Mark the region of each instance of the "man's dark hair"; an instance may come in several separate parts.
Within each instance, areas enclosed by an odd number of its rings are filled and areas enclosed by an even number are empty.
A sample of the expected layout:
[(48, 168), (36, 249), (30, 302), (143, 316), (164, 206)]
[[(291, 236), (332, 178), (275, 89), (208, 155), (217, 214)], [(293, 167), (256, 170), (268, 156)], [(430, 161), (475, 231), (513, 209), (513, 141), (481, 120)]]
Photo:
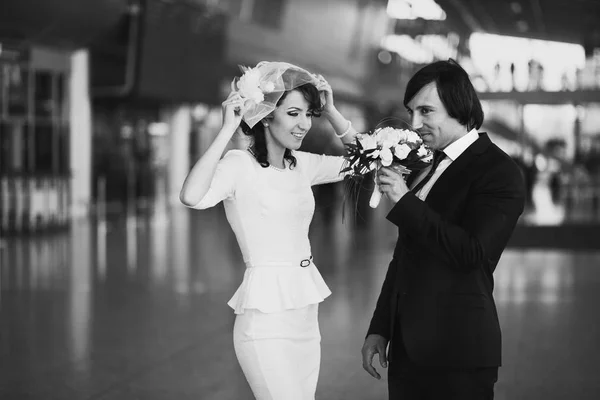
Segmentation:
[(466, 125), (468, 130), (475, 129), (479, 129), (483, 123), (484, 115), (480, 101), (466, 71), (452, 58), (447, 61), (440, 61), (429, 64), (418, 71), (410, 80), (407, 85), (404, 98), (405, 107), (413, 97), (426, 85), (432, 82), (435, 82), (439, 96), (449, 115), (451, 117), (459, 121), (462, 125)]

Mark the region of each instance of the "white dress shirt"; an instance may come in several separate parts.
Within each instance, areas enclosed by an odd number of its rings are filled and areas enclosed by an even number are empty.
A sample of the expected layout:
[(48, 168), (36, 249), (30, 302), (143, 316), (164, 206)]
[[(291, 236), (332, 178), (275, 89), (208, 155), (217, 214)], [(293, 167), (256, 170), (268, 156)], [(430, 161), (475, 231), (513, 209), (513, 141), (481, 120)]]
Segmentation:
[[(437, 180), (450, 165), (454, 161), (471, 145), (480, 137), (476, 129), (474, 129), (469, 132), (443, 149), (445, 156), (438, 166), (431, 178), (416, 194), (417, 197), (423, 201), (425, 201), (426, 197)], [(423, 170), (411, 185), (411, 189), (417, 185), (428, 173), (431, 167), (428, 167)]]

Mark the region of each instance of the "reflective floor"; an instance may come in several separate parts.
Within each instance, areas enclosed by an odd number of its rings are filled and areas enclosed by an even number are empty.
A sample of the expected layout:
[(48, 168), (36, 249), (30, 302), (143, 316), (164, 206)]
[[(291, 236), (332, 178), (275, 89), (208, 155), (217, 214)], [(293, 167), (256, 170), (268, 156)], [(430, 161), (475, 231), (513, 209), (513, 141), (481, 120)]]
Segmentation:
[[(225, 305), (244, 275), (241, 255), (220, 207), (206, 212), (189, 211), (179, 207), (167, 212), (157, 212), (151, 217), (114, 220), (104, 223), (78, 221), (69, 232), (52, 236), (4, 239), (0, 270), (0, 399), (79, 400), (189, 399), (250, 400), (252, 396), (234, 356), (232, 341), (233, 312)], [(600, 364), (600, 252), (507, 249), (497, 269), (495, 293), (504, 334), (504, 362), (496, 389), (496, 400), (532, 399), (600, 399), (598, 368)], [(311, 231), (314, 258), (334, 294), (320, 306), (323, 355), (317, 398), (321, 400), (386, 399), (386, 382), (373, 380), (361, 368), (360, 349), (395, 241), (394, 228), (384, 219), (384, 204), (360, 224), (342, 223), (339, 204), (320, 199)]]

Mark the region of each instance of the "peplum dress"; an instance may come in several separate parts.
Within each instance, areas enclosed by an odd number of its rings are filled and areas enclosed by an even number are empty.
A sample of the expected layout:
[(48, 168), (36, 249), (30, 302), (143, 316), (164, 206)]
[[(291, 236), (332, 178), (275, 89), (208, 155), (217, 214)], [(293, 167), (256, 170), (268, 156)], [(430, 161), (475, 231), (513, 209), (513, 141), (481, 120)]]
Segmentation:
[(209, 189), (203, 199), (192, 208), (206, 209), (223, 201), (227, 219), (238, 241), (246, 268), (242, 282), (228, 303), (236, 315), (233, 338), (237, 358), (256, 399), (314, 400), (320, 364), (320, 333), (318, 325), (318, 304), (331, 294), (312, 258), (308, 234), (314, 212), (315, 204), (311, 186), (340, 181), (344, 177), (340, 173), (344, 163), (344, 157), (320, 155), (299, 151), (292, 152), (297, 162), (293, 169), (263, 168), (249, 151), (230, 149), (219, 162)]

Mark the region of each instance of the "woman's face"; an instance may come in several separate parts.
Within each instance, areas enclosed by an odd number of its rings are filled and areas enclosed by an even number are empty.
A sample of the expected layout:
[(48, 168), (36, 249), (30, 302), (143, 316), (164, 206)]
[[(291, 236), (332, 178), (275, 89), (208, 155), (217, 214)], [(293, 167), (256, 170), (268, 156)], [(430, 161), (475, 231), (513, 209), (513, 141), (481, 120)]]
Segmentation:
[(301, 145), (304, 138), (312, 126), (312, 121), (313, 113), (309, 109), (309, 104), (301, 92), (294, 90), (289, 92), (281, 103), (266, 120), (268, 124), (265, 130), (267, 141), (276, 146), (293, 150), (297, 150)]

